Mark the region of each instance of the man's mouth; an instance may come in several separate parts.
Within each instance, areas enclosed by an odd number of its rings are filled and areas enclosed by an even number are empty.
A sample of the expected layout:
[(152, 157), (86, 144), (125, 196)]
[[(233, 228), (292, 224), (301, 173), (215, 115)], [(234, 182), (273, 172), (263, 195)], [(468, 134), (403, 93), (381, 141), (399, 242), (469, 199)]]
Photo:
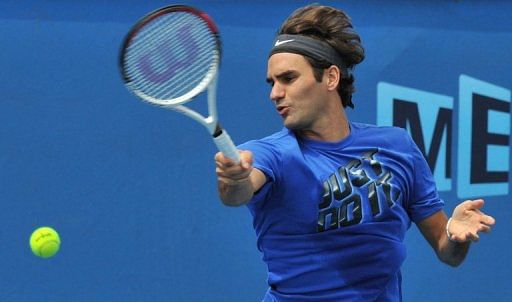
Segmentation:
[(289, 106), (280, 105), (276, 107), (277, 111), (278, 111), (279, 115), (283, 116), (287, 114), (288, 113), (290, 108)]

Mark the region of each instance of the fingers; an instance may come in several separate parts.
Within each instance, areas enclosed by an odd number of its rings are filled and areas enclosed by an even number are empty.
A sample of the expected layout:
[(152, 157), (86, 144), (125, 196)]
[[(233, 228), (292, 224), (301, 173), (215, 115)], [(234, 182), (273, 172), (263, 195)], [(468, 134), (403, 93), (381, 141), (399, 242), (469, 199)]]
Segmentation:
[(475, 242), (479, 241), (480, 237), (479, 237), (478, 233), (482, 232), (483, 233), (489, 233), (491, 232), (491, 228), (490, 226), (483, 223), (479, 225), (478, 229), (474, 232), (468, 232), (466, 235), (467, 239)]
[(478, 233), (483, 232), (483, 233), (487, 233), (491, 232), (491, 227), (487, 225), (482, 223), (478, 227), (475, 232), (469, 232), (466, 234), (469, 240), (476, 241), (480, 240), (479, 239), (479, 237)]
[(496, 221), (493, 217), (485, 214), (481, 210), (485, 203), (483, 199), (477, 199), (475, 200), (467, 200), (458, 205), (454, 210), (452, 217), (456, 217), (457, 219), (464, 220), (470, 220), (474, 222), (482, 223), (490, 226), (494, 225)]
[(472, 241), (474, 242), (478, 242), (479, 240), (480, 239), (478, 234), (476, 233), (468, 233), (467, 235), (467, 239)]
[(496, 221), (495, 220), (492, 216), (487, 215), (478, 209), (473, 209), (468, 212), (472, 218), (473, 221), (478, 221), (476, 222), (481, 223), (490, 226), (494, 225)]
[(478, 234), (469, 232), (464, 233), (459, 235), (452, 235), (450, 239), (452, 241), (463, 243), (464, 242), (472, 241), (476, 242), (480, 239), (479, 238)]
[(240, 163), (243, 168), (248, 169), (251, 167), (252, 167), (253, 161), (253, 156), (251, 152), (250, 151), (242, 150), (239, 152), (240, 156)]
[(484, 200), (482, 199), (478, 199), (474, 200), (467, 200), (460, 204), (464, 209), (465, 210), (477, 210), (482, 208), (484, 204)]
[(244, 180), (248, 178), (252, 170), (253, 157), (251, 151), (239, 151), (240, 157), (240, 163), (238, 164), (231, 159), (225, 156), (220, 152), (216, 153), (215, 157), (216, 167), (216, 172), (219, 181), (226, 183), (235, 183)]
[(486, 225), (483, 224), (479, 227), (478, 232), (490, 233), (489, 232), (491, 231), (491, 227), (490, 227)]
[(496, 222), (494, 218), (488, 215), (482, 214), (481, 221), (484, 224), (491, 226), (495, 224)]
[(478, 234), (478, 233), (477, 233), (468, 232), (457, 235), (452, 235), (451, 240), (458, 242), (467, 242), (469, 241), (478, 242), (480, 238)]
[(474, 213), (467, 217), (467, 219), (458, 220), (452, 217), (452, 223), (449, 232), (451, 235), (451, 239), (458, 242), (464, 242), (471, 241), (476, 242), (480, 240), (479, 232), (488, 233), (490, 232), (495, 221), (493, 217), (486, 215), (482, 213), (478, 210), (472, 210), (468, 213)]
[[(246, 169), (251, 167), (253, 162), (253, 157), (251, 152), (249, 151), (243, 150), (239, 150), (240, 160), (240, 165)], [(220, 163), (222, 165), (220, 166), (228, 167), (237, 165), (234, 160), (230, 159), (230, 158), (225, 156), (222, 152), (217, 152), (215, 155), (215, 160), (218, 167)]]
[(230, 158), (225, 156), (222, 152), (218, 152), (215, 154), (215, 158), (214, 158), (217, 165), (217, 166), (221, 165), (219, 166), (229, 167), (235, 165), (235, 162), (231, 159)]

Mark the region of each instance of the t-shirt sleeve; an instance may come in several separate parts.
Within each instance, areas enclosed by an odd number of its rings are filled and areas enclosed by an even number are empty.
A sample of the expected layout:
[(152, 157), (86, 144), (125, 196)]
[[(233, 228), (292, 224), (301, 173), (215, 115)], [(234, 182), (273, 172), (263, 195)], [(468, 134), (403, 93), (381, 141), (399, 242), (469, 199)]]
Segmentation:
[(430, 168), (424, 156), (419, 149), (408, 133), (405, 133), (411, 149), (410, 152), (413, 167), (411, 191), (409, 195), (410, 197), (407, 210), (412, 220), (416, 223), (432, 215), (441, 210), (444, 206), (444, 202), (440, 198), (436, 186), (435, 181)]

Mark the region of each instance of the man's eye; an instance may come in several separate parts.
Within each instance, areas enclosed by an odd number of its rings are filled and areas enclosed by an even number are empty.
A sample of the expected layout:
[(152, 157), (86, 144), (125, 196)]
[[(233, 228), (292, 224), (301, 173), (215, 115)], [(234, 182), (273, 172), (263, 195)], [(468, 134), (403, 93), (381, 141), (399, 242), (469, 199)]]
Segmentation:
[(285, 76), (287, 77), (283, 77), (283, 81), (284, 83), (288, 83), (292, 82), (295, 78), (294, 76)]

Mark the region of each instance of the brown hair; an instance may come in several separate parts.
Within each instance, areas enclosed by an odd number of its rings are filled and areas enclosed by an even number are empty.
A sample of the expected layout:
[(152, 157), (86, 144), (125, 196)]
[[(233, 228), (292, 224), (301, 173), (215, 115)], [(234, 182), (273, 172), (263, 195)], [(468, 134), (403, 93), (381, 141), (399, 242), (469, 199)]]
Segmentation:
[[(364, 59), (364, 49), (361, 43), (360, 37), (353, 29), (350, 17), (342, 10), (327, 6), (315, 5), (310, 5), (298, 9), (281, 25), (278, 34), (298, 34), (321, 40), (332, 46), (339, 54), (345, 63), (347, 68), (351, 70)], [(354, 107), (352, 100), (352, 95), (355, 90), (353, 73), (343, 74), (338, 89), (338, 93), (342, 101), (343, 107)], [(305, 57), (313, 68), (315, 79), (320, 82), (325, 69), (331, 66), (333, 62), (321, 61), (315, 60), (306, 56)]]

